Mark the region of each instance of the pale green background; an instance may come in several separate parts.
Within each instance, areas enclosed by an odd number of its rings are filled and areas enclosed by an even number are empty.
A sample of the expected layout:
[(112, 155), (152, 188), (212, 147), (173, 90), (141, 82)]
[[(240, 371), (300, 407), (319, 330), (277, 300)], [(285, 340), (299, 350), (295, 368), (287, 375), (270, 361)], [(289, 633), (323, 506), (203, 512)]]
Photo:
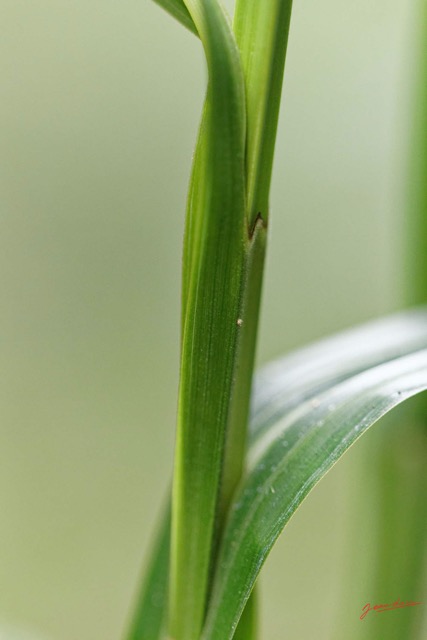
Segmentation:
[[(168, 483), (172, 459), (178, 360), (180, 261), (186, 187), (205, 83), (204, 63), (199, 43), (149, 0), (0, 0), (0, 72), (1, 76), (0, 391), (0, 620), (34, 630), (50, 640), (118, 640), (124, 627), (154, 520)], [(293, 18), (272, 192), (272, 220), (259, 349), (260, 362), (307, 341), (399, 307), (400, 231), (414, 45), (415, 0), (296, 0)], [(351, 528), (348, 512), (348, 488), (356, 482), (357, 447), (337, 466), (296, 515), (269, 561), (263, 584), (264, 640), (329, 640), (334, 627), (348, 555), (342, 536)], [(364, 601), (353, 605), (355, 625)]]

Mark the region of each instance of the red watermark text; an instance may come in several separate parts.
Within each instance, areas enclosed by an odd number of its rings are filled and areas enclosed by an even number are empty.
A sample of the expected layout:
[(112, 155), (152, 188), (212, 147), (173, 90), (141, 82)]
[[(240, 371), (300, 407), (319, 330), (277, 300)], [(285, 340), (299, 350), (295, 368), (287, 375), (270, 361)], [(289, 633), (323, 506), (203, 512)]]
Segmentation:
[(411, 601), (405, 602), (401, 601), (400, 598), (391, 604), (377, 604), (373, 606), (368, 602), (363, 608), (360, 617), (361, 620), (365, 618), (367, 614), (371, 611), (373, 611), (377, 613), (397, 609), (414, 606), (423, 604), (420, 602), (415, 602)]

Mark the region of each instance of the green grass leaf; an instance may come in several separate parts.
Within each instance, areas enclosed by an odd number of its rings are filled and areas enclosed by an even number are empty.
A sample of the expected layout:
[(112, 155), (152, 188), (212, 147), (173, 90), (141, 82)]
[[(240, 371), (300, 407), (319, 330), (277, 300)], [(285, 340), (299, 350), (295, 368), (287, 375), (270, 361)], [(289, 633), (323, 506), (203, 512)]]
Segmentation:
[[(172, 529), (170, 591), (170, 635), (177, 640), (198, 639), (204, 617), (214, 545), (224, 453), (241, 328), (238, 323), (244, 288), (249, 247), (246, 218), (244, 164), (246, 129), (243, 79), (238, 52), (228, 20), (217, 1), (187, 0), (186, 5), (200, 35), (207, 60), (209, 80), (201, 137), (197, 150), (187, 217), (184, 259), (184, 285), (181, 369), (178, 408), (178, 420), (172, 506)], [(244, 442), (244, 428), (239, 438)]]
[(427, 347), (427, 307), (421, 307), (399, 313), (360, 325), (297, 350), (263, 367), (256, 375), (252, 398), (251, 422), (250, 426), (252, 447), (268, 428), (285, 414), (307, 400), (341, 382), (370, 368)]
[(153, 0), (174, 17), (184, 26), (196, 35), (198, 35), (196, 27), (188, 10), (183, 0)]
[(238, 46), (240, 51), (245, 79), (247, 110), (247, 164), (248, 216), (251, 225), (260, 214), (264, 221), (268, 221), (269, 196), (273, 159), (286, 53), (292, 6), (292, 0), (237, 0), (234, 21), (234, 29)]
[(138, 596), (130, 630), (126, 636), (127, 640), (161, 640), (164, 636), (167, 618), (169, 569), (170, 553), (170, 501), (167, 505), (158, 530), (149, 565), (144, 575), (144, 580)]
[(295, 511), (314, 486), (364, 432), (391, 409), (413, 395), (427, 389), (427, 348), (409, 355), (399, 357), (351, 377), (301, 404), (289, 412), (284, 412), (280, 421), (271, 424), (251, 451), (249, 470), (240, 487), (230, 508), (230, 515), (225, 530), (214, 579), (212, 598), (209, 605), (203, 640), (230, 640), (261, 568), (276, 539)]

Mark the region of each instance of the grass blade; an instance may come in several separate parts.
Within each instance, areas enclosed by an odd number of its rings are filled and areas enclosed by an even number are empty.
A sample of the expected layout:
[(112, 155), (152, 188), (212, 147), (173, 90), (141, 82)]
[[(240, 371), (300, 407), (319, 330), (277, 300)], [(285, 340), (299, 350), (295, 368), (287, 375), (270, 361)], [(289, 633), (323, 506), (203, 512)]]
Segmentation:
[[(178, 425), (173, 490), (170, 598), (170, 635), (175, 639), (196, 640), (199, 636), (204, 617), (210, 572), (215, 542), (215, 526), (226, 436), (240, 328), (238, 324), (247, 255), (245, 204), (244, 158), (246, 130), (243, 80), (238, 52), (230, 26), (219, 4), (215, 1), (187, 0), (186, 4), (202, 40), (208, 65), (209, 83), (200, 144), (195, 158), (194, 181), (186, 228), (181, 372), (178, 409)], [(245, 435), (243, 430), (240, 437), (244, 442)]]
[(367, 369), (427, 347), (427, 307), (422, 307), (382, 318), (343, 332), (293, 352), (263, 367), (256, 375), (252, 399), (251, 436), (252, 446), (274, 422), (306, 400), (327, 389)]
[[(390, 597), (394, 600), (397, 594), (425, 600), (420, 589), (426, 585), (427, 485), (427, 398), (423, 397), (403, 408), (395, 422), (392, 417), (386, 431), (379, 434), (378, 453), (370, 478), (370, 491), (377, 496), (375, 511), (367, 513), (373, 526), (369, 542), (374, 551), (370, 562), (365, 562), (364, 553), (354, 559), (359, 571), (360, 579), (367, 593), (374, 593), (379, 602), (387, 602)], [(416, 13), (418, 19), (413, 26), (412, 53), (414, 57), (414, 97), (409, 124), (410, 149), (406, 191), (407, 200), (404, 219), (403, 290), (400, 297), (408, 304), (427, 303), (427, 48), (427, 3), (419, 2)], [(389, 640), (414, 639), (420, 637), (420, 623), (423, 612), (421, 607), (415, 611), (394, 617), (374, 617), (363, 631), (358, 625), (351, 636), (355, 639), (374, 640), (382, 636)], [(354, 585), (354, 575), (348, 578), (349, 585)], [(364, 502), (360, 502), (359, 510), (366, 508)], [(347, 605), (343, 602), (343, 614)], [(364, 467), (359, 475), (366, 473)]]
[(277, 126), (292, 5), (292, 0), (237, 0), (234, 22), (234, 29), (241, 56), (245, 79), (248, 129), (247, 148), (248, 215), (251, 226), (260, 214), (266, 223), (268, 219), (269, 194)]
[(232, 638), (233, 633), (260, 569), (276, 539), (289, 519), (313, 487), (357, 439), (381, 417), (401, 402), (427, 388), (427, 349), (398, 358), (357, 375), (324, 392), (313, 401), (306, 402), (270, 428), (267, 440), (252, 453), (251, 466), (233, 502), (219, 557), (203, 640), (224, 640)]
[(151, 555), (151, 561), (145, 574), (141, 591), (137, 599), (137, 604), (129, 633), (126, 635), (127, 640), (161, 640), (165, 631), (168, 595), (170, 536), (170, 504), (168, 503), (156, 537), (156, 542)]
[[(242, 352), (246, 356), (240, 366), (247, 372), (236, 386), (234, 408), (230, 433), (237, 433), (241, 424), (246, 424), (248, 417), (248, 404), (238, 400), (249, 396), (252, 379), (266, 245), (266, 231), (269, 214), (269, 195), (276, 134), (291, 12), (292, 0), (271, 0), (266, 3), (261, 0), (237, 0), (233, 27), (240, 52), (245, 80), (247, 124), (246, 173), (248, 226), (253, 237), (252, 255), (248, 267), (248, 281), (250, 285), (247, 297), (248, 303), (240, 316), (247, 318), (244, 332)], [(257, 635), (256, 620), (256, 602), (253, 592), (235, 633), (236, 638), (255, 639)], [(230, 462), (225, 461), (225, 470), (231, 469), (234, 474), (224, 485), (229, 490), (223, 497), (223, 512), (227, 508), (233, 491), (242, 469), (232, 464), (235, 448), (229, 446), (227, 452)], [(237, 448), (237, 456), (243, 457), (243, 452)]]
[(186, 6), (183, 0), (153, 0), (175, 18), (184, 26), (196, 35), (198, 35), (196, 27)]

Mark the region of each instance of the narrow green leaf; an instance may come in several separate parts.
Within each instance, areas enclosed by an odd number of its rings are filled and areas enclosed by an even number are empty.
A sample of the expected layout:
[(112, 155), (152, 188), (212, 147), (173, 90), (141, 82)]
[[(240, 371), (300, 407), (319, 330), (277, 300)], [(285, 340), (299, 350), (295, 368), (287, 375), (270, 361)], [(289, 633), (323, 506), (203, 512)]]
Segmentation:
[(270, 184), (283, 78), (292, 5), (292, 0), (237, 0), (234, 22), (234, 29), (241, 56), (245, 79), (248, 123), (247, 157), (248, 213), (251, 226), (259, 214), (267, 222), (268, 216)]
[[(269, 210), (269, 194), (282, 83), (291, 11), (291, 0), (266, 1), (237, 0), (234, 25), (237, 43), (240, 50), (245, 81), (247, 125), (246, 171), (248, 229), (251, 240), (251, 249), (248, 261), (245, 294), (240, 315), (244, 322), (240, 346), (239, 363), (240, 373), (237, 377), (231, 407), (227, 446), (224, 462), (224, 479), (221, 499), (219, 527), (222, 527), (222, 519), (228, 508), (232, 494), (243, 470), (244, 442), (240, 436), (242, 425), (246, 425), (248, 418), (248, 401), (252, 380), (266, 246), (266, 232)], [(236, 638), (255, 639), (257, 635), (256, 618), (256, 604), (252, 593), (236, 631)]]
[[(243, 79), (238, 52), (230, 26), (218, 2), (213, 0), (187, 0), (186, 5), (200, 35), (207, 59), (209, 82), (200, 143), (196, 155), (186, 228), (181, 369), (178, 409), (178, 423), (173, 490), (169, 633), (176, 640), (198, 640), (204, 617), (215, 538), (215, 524), (217, 515), (227, 427), (234, 380), (240, 328), (238, 323), (245, 280), (248, 245), (245, 209), (244, 157), (245, 153), (245, 113)], [(244, 429), (240, 437), (244, 440)]]
[(398, 358), (357, 375), (335, 386), (283, 416), (282, 420), (271, 427), (251, 454), (252, 459), (248, 473), (241, 485), (231, 507), (214, 578), (213, 593), (209, 606), (203, 640), (231, 640), (232, 636), (260, 569), (279, 534), (292, 515), (313, 487), (363, 433), (380, 418), (398, 404), (427, 388), (427, 349), (410, 355)]
[(198, 36), (196, 27), (186, 6), (183, 0), (153, 0), (175, 18), (184, 26), (196, 35)]
[(156, 541), (151, 556), (151, 561), (144, 576), (144, 580), (137, 601), (130, 631), (126, 636), (127, 640), (161, 640), (165, 631), (168, 595), (169, 562), (170, 556), (170, 505), (169, 500), (161, 521), (160, 526), (157, 532)]
[(226, 449), (224, 457), (222, 481), (218, 514), (217, 518), (218, 528), (222, 528), (224, 518), (229, 506), (231, 498), (242, 475), (247, 444), (247, 427), (248, 423), (257, 331), (258, 325), (259, 309), (266, 244), (266, 230), (262, 220), (258, 220), (252, 233), (246, 240), (247, 252), (243, 276), (241, 302), (238, 316), (239, 338), (236, 344), (236, 365), (228, 416)]
[(181, 315), (181, 346), (184, 336), (185, 319), (187, 314), (187, 306), (189, 299), (190, 280), (196, 251), (201, 241), (201, 235), (203, 215), (202, 206), (207, 197), (204, 190), (207, 185), (204, 176), (208, 169), (208, 160), (207, 155), (209, 139), (209, 134), (207, 121), (208, 101), (206, 100), (204, 106), (194, 156), (190, 180), (187, 203), (183, 253), (182, 270)]

